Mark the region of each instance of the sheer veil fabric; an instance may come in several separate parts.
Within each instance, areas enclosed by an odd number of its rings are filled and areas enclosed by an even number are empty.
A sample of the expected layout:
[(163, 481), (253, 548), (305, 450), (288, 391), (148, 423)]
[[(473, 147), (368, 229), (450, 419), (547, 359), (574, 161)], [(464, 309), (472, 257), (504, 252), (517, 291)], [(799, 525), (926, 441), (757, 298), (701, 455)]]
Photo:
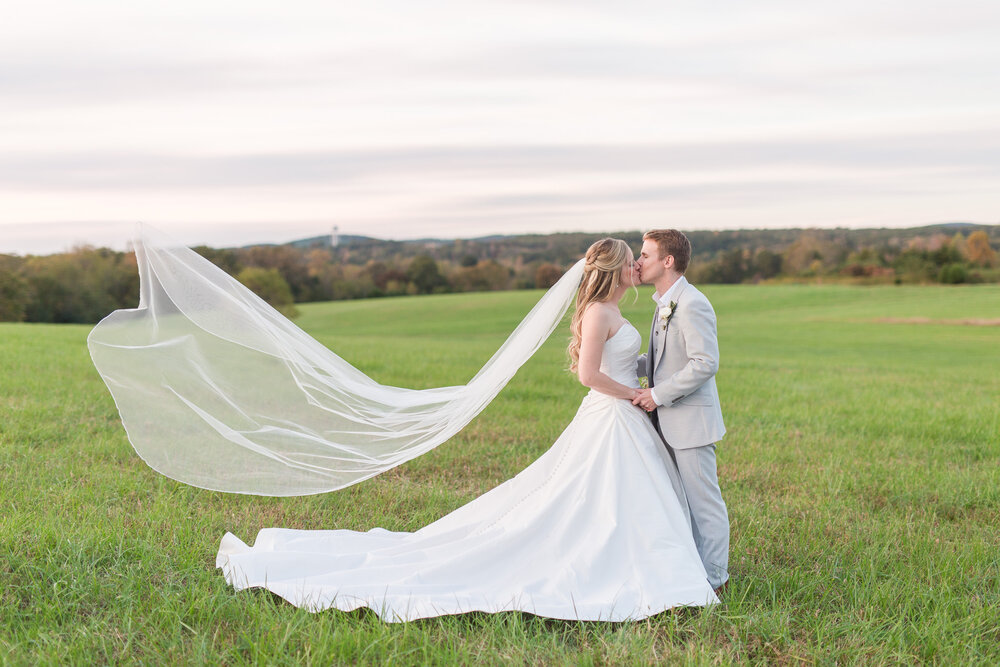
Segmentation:
[(539, 301), (481, 370), (465, 385), (419, 390), (380, 385), (315, 340), (230, 276), (193, 251), (143, 225), (135, 245), (141, 284), (139, 308), (114, 311), (97, 325), (87, 338), (92, 360), (112, 394), (133, 447), (148, 465), (170, 478), (201, 488), (246, 494), (288, 496), (328, 492), (360, 482), (425, 453), (449, 439), (482, 411), (557, 327), (574, 298), (583, 273), (583, 259), (570, 269)]

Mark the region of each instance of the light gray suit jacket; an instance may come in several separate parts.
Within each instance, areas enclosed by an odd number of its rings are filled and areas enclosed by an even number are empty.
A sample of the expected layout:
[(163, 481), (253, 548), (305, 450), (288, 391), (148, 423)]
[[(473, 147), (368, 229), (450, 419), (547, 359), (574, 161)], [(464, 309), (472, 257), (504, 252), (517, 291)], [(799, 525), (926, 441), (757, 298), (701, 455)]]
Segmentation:
[[(655, 318), (651, 329), (648, 353), (639, 357), (636, 374), (647, 379), (657, 398), (664, 402), (656, 411), (659, 431), (668, 444), (675, 449), (686, 449), (705, 446), (719, 441), (726, 433), (715, 378), (719, 365), (719, 353), (715, 312), (707, 298), (696, 288), (685, 281), (673, 298), (676, 306), (665, 331), (659, 318)], [(659, 336), (655, 335), (659, 327)]]

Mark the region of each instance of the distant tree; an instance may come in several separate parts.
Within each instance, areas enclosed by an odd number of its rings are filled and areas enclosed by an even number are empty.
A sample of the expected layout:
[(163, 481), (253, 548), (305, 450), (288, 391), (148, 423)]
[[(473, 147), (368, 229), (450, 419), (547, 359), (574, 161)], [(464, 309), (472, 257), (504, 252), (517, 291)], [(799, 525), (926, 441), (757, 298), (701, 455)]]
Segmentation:
[(781, 273), (782, 265), (782, 258), (780, 254), (767, 249), (762, 249), (757, 252), (752, 261), (750, 273), (759, 278), (764, 279), (775, 277)]
[(558, 281), (563, 274), (563, 270), (559, 267), (550, 263), (542, 263), (536, 271), (534, 280), (536, 288), (541, 288), (548, 289)]
[(966, 252), (970, 263), (976, 266), (984, 266), (988, 267), (996, 265), (997, 261), (997, 253), (991, 248), (988, 234), (982, 230), (978, 230), (970, 234), (966, 242)]
[(4, 270), (13, 271), (17, 270), (25, 261), (22, 257), (15, 255), (0, 254), (0, 269)]
[(881, 254), (874, 249), (869, 247), (865, 247), (849, 255), (846, 260), (845, 265), (841, 268), (840, 273), (851, 276), (858, 277), (868, 277), (884, 273), (885, 262)]
[(138, 292), (138, 280), (134, 255), (112, 251), (104, 248), (79, 247), (68, 253), (27, 258), (19, 271), (28, 285), (29, 300), (25, 307), (25, 320), (35, 322), (72, 323), (94, 323), (116, 308), (136, 306)]
[(950, 242), (952, 246), (964, 260), (967, 259), (967, 248), (965, 236), (960, 232), (956, 232)]
[[(408, 289), (412, 284), (404, 280), (399, 280), (393, 279), (388, 281), (384, 290), (386, 295), (404, 295), (412, 292)], [(415, 285), (413, 291), (412, 293), (415, 293)]]
[(274, 268), (279, 271), (281, 275), (288, 285), (295, 300), (300, 301), (310, 300), (311, 283), (308, 264), (305, 252), (295, 247), (285, 245), (283, 246), (254, 246), (238, 250), (238, 257), (244, 267)]
[(964, 265), (959, 263), (952, 263), (944, 265), (940, 270), (938, 278), (939, 282), (946, 284), (956, 284), (965, 283), (968, 278), (966, 269)]
[(244, 268), (237, 251), (230, 249), (217, 249), (206, 246), (196, 246), (191, 249), (230, 275), (235, 276)]
[(927, 251), (915, 248), (911, 248), (899, 254), (892, 263), (897, 276), (897, 280), (904, 282), (921, 282), (934, 281), (938, 277), (936, 268)]
[(806, 272), (813, 261), (822, 257), (818, 242), (813, 236), (803, 235), (788, 247), (785, 253), (784, 260), (784, 265), (789, 272), (793, 274), (800, 274)]
[(718, 259), (710, 265), (707, 271), (702, 275), (702, 279), (711, 283), (733, 284), (742, 282), (747, 274), (747, 268), (744, 257), (744, 251), (740, 248), (735, 248), (724, 251)]
[(811, 231), (802, 234), (786, 249), (783, 261), (784, 270), (790, 274), (795, 275), (815, 274), (824, 270), (830, 270), (837, 266), (846, 255), (847, 249), (845, 245), (823, 236), (818, 231)]
[(323, 268), (333, 263), (333, 258), (329, 249), (321, 248), (312, 248), (305, 252), (305, 263), (310, 274), (316, 273), (320, 272)]
[(273, 307), (288, 317), (294, 317), (299, 313), (295, 307), (291, 289), (279, 271), (274, 268), (266, 269), (258, 267), (246, 267), (236, 277), (240, 282)]
[(455, 272), (452, 277), (452, 284), (458, 291), (491, 291), (508, 289), (513, 271), (494, 260), (487, 260), (471, 267), (462, 267)]
[(865, 265), (873, 265), (878, 266), (883, 265), (883, 259), (879, 253), (874, 249), (869, 247), (864, 247), (848, 256), (848, 263), (855, 263)]
[(463, 267), (471, 267), (476, 265), (479, 261), (477, 256), (469, 254), (465, 254), (461, 259), (460, 264)]
[(936, 250), (930, 252), (930, 258), (937, 266), (942, 267), (951, 264), (958, 264), (962, 262), (964, 258), (960, 252), (950, 240), (940, 245)]
[[(371, 261), (366, 265), (365, 270), (377, 289), (383, 293), (399, 293), (397, 289), (392, 289), (401, 284), (405, 285), (408, 280), (406, 272), (385, 262), (384, 261)], [(389, 284), (394, 282), (394, 286)]]
[(329, 248), (313, 248), (306, 251), (305, 258), (308, 274), (309, 290), (308, 301), (326, 301), (334, 299), (333, 283), (343, 277), (343, 267), (339, 264), (333, 263)]
[(0, 269), (0, 321), (17, 322), (24, 320), (29, 297), (27, 282), (11, 271)]
[(442, 290), (448, 285), (448, 281), (440, 272), (436, 261), (428, 255), (424, 254), (414, 258), (407, 270), (406, 275), (408, 279), (415, 287), (417, 293), (426, 294)]
[(336, 300), (341, 299), (351, 299), (372, 297), (378, 295), (378, 289), (373, 282), (369, 274), (361, 267), (347, 265), (340, 268), (340, 272), (331, 282), (331, 298)]
[(138, 304), (140, 285), (136, 256), (134, 252), (118, 253), (101, 247), (96, 252), (104, 255), (103, 269), (90, 276), (93, 281), (93, 289), (103, 288), (111, 297), (115, 304), (115, 308), (132, 307)]

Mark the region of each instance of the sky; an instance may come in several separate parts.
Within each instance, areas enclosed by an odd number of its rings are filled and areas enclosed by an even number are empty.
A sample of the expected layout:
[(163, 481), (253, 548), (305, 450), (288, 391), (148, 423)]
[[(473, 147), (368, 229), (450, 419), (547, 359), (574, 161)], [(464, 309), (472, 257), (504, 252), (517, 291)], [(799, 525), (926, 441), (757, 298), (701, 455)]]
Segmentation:
[(365, 2), (160, 0), (37, 0), (12, 6), (0, 24), (0, 253), (51, 253), (86, 244), (124, 248), (140, 220), (184, 243), (225, 246), (288, 241), (331, 231), (396, 239), (569, 231), (607, 232), (655, 228), (905, 227), (949, 221), (1000, 223), (1000, 3), (995, 0), (803, 2), (799, 0), (604, 1), (586, 0), (369, 0)]

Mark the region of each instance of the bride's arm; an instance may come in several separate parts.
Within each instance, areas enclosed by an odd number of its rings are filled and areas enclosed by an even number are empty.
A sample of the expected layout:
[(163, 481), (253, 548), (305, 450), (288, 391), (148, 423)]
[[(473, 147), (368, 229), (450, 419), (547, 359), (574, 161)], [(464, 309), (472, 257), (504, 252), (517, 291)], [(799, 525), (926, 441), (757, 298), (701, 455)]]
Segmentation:
[(618, 319), (614, 313), (598, 304), (591, 304), (584, 314), (581, 326), (581, 341), (577, 371), (580, 382), (587, 387), (616, 398), (631, 400), (637, 395), (639, 390), (619, 383), (600, 371), (601, 362), (604, 345)]

